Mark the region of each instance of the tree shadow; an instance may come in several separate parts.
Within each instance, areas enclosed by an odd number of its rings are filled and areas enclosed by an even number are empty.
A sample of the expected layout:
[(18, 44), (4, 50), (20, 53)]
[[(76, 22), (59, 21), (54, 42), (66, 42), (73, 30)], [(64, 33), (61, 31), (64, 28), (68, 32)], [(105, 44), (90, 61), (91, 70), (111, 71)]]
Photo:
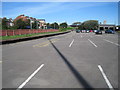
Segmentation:
[(81, 86), (82, 83), (82, 87), (83, 86), (85, 90), (94, 90), (92, 86), (90, 86), (87, 82), (82, 76), (75, 68), (67, 59), (56, 47), (50, 40), (51, 39), (48, 39), (51, 44), (53, 47), (57, 52), (63, 60), (68, 67), (71, 71), (78, 81)]

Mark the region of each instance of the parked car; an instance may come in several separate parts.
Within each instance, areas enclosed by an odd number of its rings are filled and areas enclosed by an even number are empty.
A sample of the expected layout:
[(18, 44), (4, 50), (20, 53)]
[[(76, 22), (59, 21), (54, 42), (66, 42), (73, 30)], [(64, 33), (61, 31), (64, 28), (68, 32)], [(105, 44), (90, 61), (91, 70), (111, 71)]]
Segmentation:
[(90, 30), (90, 32), (93, 32), (93, 30)]
[(112, 34), (116, 33), (115, 32), (115, 31), (110, 29), (109, 29), (104, 32), (109, 34), (111, 33)]
[(89, 33), (91, 31), (87, 30), (86, 29), (86, 33)]
[(85, 33), (87, 31), (85, 30), (81, 30), (82, 33)]
[(98, 30), (94, 33), (97, 34), (102, 34), (102, 31), (100, 30)]
[(78, 30), (77, 28), (76, 33), (80, 33), (81, 30)]
[(98, 32), (96, 31), (98, 30), (94, 30), (94, 33)]

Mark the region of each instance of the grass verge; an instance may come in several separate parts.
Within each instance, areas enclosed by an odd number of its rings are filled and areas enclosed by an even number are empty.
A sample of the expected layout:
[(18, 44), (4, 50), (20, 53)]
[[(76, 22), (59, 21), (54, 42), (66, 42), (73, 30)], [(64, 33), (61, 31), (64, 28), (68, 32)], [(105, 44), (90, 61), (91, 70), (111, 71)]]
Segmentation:
[(20, 38), (30, 37), (39, 35), (43, 35), (46, 34), (44, 35), (48, 34), (52, 34), (62, 32), (64, 31), (58, 31), (56, 32), (47, 32), (41, 33), (29, 34), (21, 35), (9, 36), (0, 36), (0, 40), (7, 40)]

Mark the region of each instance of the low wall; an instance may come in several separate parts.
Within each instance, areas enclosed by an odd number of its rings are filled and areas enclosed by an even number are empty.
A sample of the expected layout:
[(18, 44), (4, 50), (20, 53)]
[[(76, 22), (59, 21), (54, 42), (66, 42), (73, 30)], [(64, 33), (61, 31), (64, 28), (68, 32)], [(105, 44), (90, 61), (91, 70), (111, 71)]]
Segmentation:
[(51, 32), (55, 32), (60, 30), (54, 29), (18, 29), (16, 30), (0, 30), (1, 33), (0, 36), (11, 36), (18, 35), (31, 34), (38, 33)]

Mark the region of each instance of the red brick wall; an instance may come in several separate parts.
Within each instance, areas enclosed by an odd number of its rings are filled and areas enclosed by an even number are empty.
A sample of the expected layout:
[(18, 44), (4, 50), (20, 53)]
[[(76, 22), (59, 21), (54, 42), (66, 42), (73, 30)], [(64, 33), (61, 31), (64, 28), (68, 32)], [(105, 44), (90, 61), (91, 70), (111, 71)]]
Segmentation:
[(37, 33), (50, 32), (55, 32), (60, 30), (52, 29), (19, 29), (17, 30), (0, 30), (0, 36), (7, 36), (20, 35), (28, 34)]

